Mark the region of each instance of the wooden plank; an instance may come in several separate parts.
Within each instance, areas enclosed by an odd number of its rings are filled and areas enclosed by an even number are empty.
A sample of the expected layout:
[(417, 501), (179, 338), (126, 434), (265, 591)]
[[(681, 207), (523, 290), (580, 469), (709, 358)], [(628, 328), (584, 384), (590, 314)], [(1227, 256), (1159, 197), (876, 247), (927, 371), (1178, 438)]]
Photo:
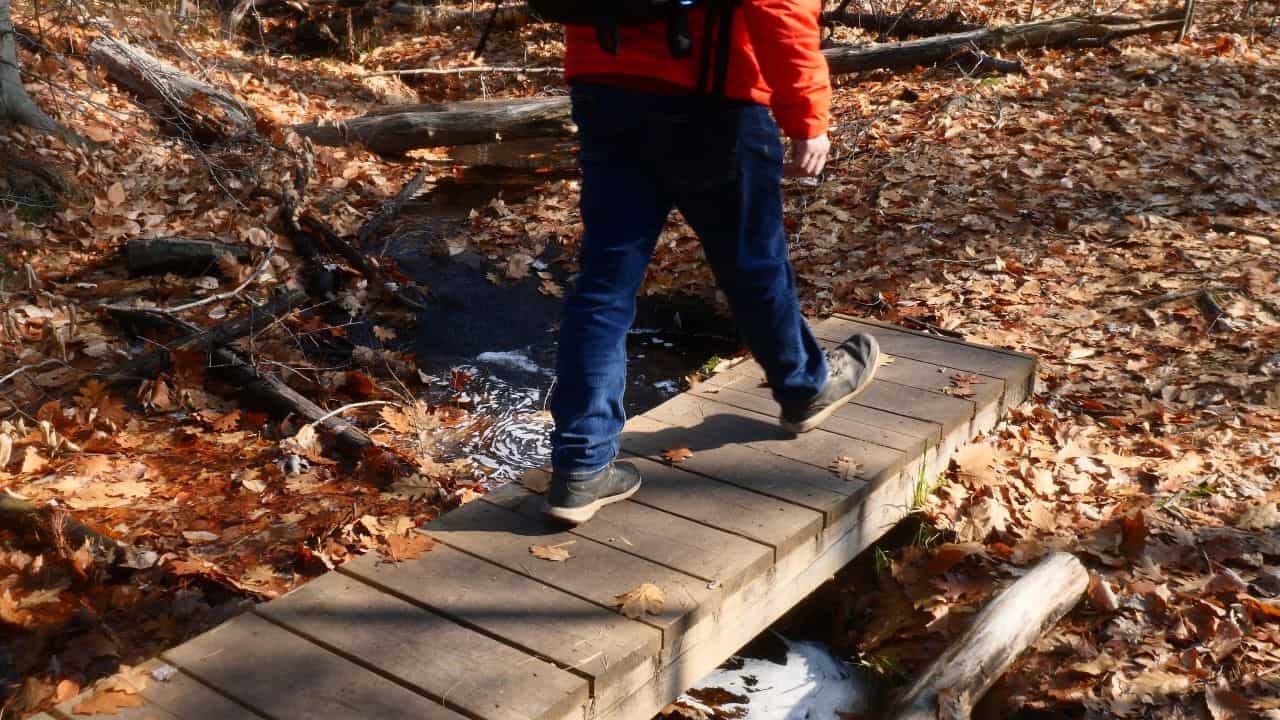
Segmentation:
[[(915, 409), (920, 401), (928, 399), (927, 392), (874, 380), (865, 392), (835, 412), (835, 416), (872, 427), (893, 431), (909, 437), (933, 438), (936, 445), (945, 429), (949, 430), (969, 419), (973, 414), (965, 415), (963, 403), (954, 404), (948, 413), (941, 416), (937, 413), (920, 413)], [(755, 396), (772, 402), (772, 392), (765, 382), (763, 370), (756, 362), (745, 362), (730, 370), (717, 374), (693, 389), (694, 394), (710, 396), (725, 388)], [(930, 417), (925, 419), (918, 415)]]
[(636, 457), (634, 461), (642, 473), (644, 484), (634, 498), (637, 502), (769, 545), (775, 549), (775, 560), (816, 539), (824, 524), (821, 513), (775, 498), (752, 492), (665, 464)]
[[(860, 395), (832, 416), (855, 421), (861, 419), (882, 424), (890, 424), (884, 416), (902, 418), (901, 429), (918, 432), (921, 427), (933, 427), (930, 445), (939, 449), (944, 455), (970, 439), (977, 432), (974, 421), (979, 408), (972, 400), (941, 393), (933, 389), (919, 388), (878, 378)], [(713, 380), (717, 387), (727, 388), (761, 397), (769, 397), (769, 388), (759, 386), (764, 374), (754, 362), (721, 374), (729, 377)], [(990, 404), (984, 410), (982, 421), (988, 423), (988, 429), (994, 421), (995, 404)], [(861, 408), (874, 408), (879, 415), (863, 416)]]
[(382, 589), (568, 669), (589, 679), (596, 702), (610, 704), (633, 691), (655, 673), (662, 640), (661, 631), (529, 578), (447, 546), (438, 545), (418, 560), (391, 564), (381, 563), (370, 553), (340, 566), (339, 572), (357, 577)]
[(358, 662), (392, 676), (419, 693), (456, 710), (488, 720), (564, 720), (583, 717), (589, 693), (587, 680), (440, 616), (385, 593), (346, 575), (331, 573), (314, 580), (278, 600), (259, 606), (258, 612), (274, 622)]
[[(424, 528), (429, 535), (454, 547), (607, 608), (612, 607), (617, 597), (645, 583), (657, 584), (666, 594), (666, 603), (660, 614), (643, 616), (640, 620), (662, 630), (664, 647), (674, 646), (683, 634), (705, 615), (714, 614), (721, 593), (708, 588), (706, 581), (622, 552), (605, 544), (583, 539), (563, 530), (563, 525), (542, 517), (529, 517), (491, 504), (474, 502), (444, 515)], [(577, 539), (574, 561), (566, 563), (549, 562), (533, 557), (528, 550), (531, 545), (553, 545)]]
[(682, 469), (709, 477), (721, 478), (726, 482), (823, 513), (829, 521), (849, 508), (857, 487), (834, 476), (829, 470), (740, 444), (726, 444), (713, 441), (699, 430), (663, 423), (646, 416), (631, 418), (621, 436), (621, 446), (629, 454), (661, 460), (663, 451), (681, 447), (689, 447), (694, 455), (681, 463)]
[[(775, 418), (696, 396), (686, 394), (678, 396), (647, 412), (645, 416), (668, 424), (694, 429), (701, 438), (697, 443), (702, 446), (744, 444), (782, 456), (824, 468), (831, 466), (838, 458), (847, 457), (862, 467), (861, 477), (869, 482), (894, 475), (903, 469), (906, 459), (903, 453), (882, 446), (818, 429), (795, 437), (782, 430)], [(698, 448), (690, 447), (696, 453)]]
[(163, 658), (215, 689), (251, 707), (265, 716), (295, 720), (330, 720), (336, 717), (374, 717), (384, 720), (465, 720), (461, 715), (264, 620), (247, 613), (163, 654)]
[[(730, 591), (767, 571), (773, 563), (774, 548), (634, 501), (628, 501), (607, 506), (595, 515), (589, 523), (573, 528), (571, 532), (696, 577)], [(509, 485), (489, 493), (483, 499), (488, 502), (495, 502), (525, 514), (536, 514), (542, 511), (543, 495), (551, 477), (544, 471), (534, 471), (521, 478), (520, 485)], [(646, 474), (643, 492), (647, 491), (649, 478)], [(566, 548), (572, 553), (577, 544)]]
[[(135, 671), (144, 676), (143, 681), (134, 687), (146, 703), (138, 707), (121, 709), (108, 715), (94, 715), (93, 717), (114, 720), (256, 720), (262, 717), (237, 704), (162, 661), (152, 660), (141, 664)], [(90, 689), (56, 707), (55, 712), (70, 718), (82, 718), (87, 716), (75, 713), (75, 709), (82, 702), (93, 697), (94, 691)], [(167, 679), (159, 680), (153, 672), (164, 667), (159, 676)]]
[(814, 327), (814, 332), (820, 339), (840, 342), (856, 332), (865, 332), (875, 336), (884, 352), (894, 356), (936, 363), (961, 370), (998, 377), (1005, 379), (1007, 387), (1005, 407), (1017, 406), (1030, 395), (1034, 386), (1036, 361), (1033, 356), (971, 344), (949, 338), (928, 335), (872, 321), (849, 318), (845, 316), (834, 316)]
[[(827, 431), (870, 442), (897, 450), (909, 456), (919, 454), (930, 440), (930, 435), (937, 435), (937, 426), (928, 425), (929, 432), (912, 435), (865, 422), (864, 418), (880, 411), (856, 405), (846, 405), (850, 412), (843, 414), (836, 412), (819, 427)], [(756, 393), (744, 392), (730, 387), (710, 386), (704, 383), (690, 392), (694, 395), (765, 415), (776, 413), (778, 408), (772, 398)]]

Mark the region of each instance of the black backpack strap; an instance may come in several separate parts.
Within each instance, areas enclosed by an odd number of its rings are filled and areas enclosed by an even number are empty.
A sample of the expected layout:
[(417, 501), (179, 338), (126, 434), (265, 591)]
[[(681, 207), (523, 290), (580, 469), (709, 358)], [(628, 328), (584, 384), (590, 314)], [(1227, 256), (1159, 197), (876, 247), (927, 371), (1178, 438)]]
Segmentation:
[(689, 28), (687, 6), (682, 2), (676, 2), (671, 4), (668, 21), (667, 38), (669, 50), (673, 58), (685, 58), (692, 52), (692, 40)]
[(709, 0), (707, 7), (700, 57), (698, 93), (722, 97), (725, 96), (729, 62), (732, 48), (732, 23), (736, 0)]
[[(718, 12), (718, 44), (716, 48), (715, 64), (713, 69), (714, 75), (711, 87), (711, 94), (718, 96), (725, 96), (729, 62), (733, 43), (732, 30), (733, 16), (736, 3), (734, 0), (722, 0), (712, 5)], [(708, 23), (712, 19), (708, 13)]]
[(601, 17), (595, 25), (597, 40), (602, 50), (611, 55), (617, 56), (620, 43), (619, 32), (619, 26), (616, 18), (612, 17)]
[(707, 94), (715, 37), (715, 25), (713, 18), (715, 3), (709, 3), (704, 20), (703, 34), (700, 52), (697, 93), (701, 95)]

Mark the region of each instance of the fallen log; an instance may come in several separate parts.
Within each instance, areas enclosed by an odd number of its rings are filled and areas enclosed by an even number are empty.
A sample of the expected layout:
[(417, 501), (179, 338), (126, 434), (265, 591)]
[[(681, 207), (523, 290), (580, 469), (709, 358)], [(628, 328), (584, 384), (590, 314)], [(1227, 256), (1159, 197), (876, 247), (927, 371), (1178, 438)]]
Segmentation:
[(159, 560), (155, 551), (137, 548), (98, 532), (71, 517), (66, 511), (51, 505), (41, 505), (4, 493), (0, 493), (0, 526), (24, 534), (47, 537), (41, 539), (51, 544), (62, 554), (68, 557), (87, 544), (93, 556), (102, 560), (106, 565), (142, 569), (151, 567)]
[(885, 36), (904, 38), (933, 36), (942, 34), (973, 31), (984, 27), (978, 24), (965, 22), (959, 12), (953, 12), (941, 18), (919, 18), (900, 13), (873, 13), (836, 10), (822, 14), (823, 25), (840, 25), (867, 30)]
[[(563, 137), (573, 133), (568, 97), (552, 97), (521, 100), (471, 101), (381, 108), (363, 117), (334, 121), (325, 120), (293, 126), (294, 130), (321, 146), (361, 145), (374, 153), (397, 157), (413, 149), (491, 143), (520, 138)], [(1172, 19), (1160, 15), (1150, 18), (1087, 16), (1069, 17), (947, 34), (915, 40), (855, 47), (837, 46), (822, 50), (833, 75), (880, 69), (899, 71), (966, 58), (984, 68), (1005, 72), (1021, 72), (1020, 64), (990, 57), (985, 51), (1012, 51), (1035, 48), (1102, 47), (1121, 37), (1177, 31), (1183, 18)]]
[(200, 142), (215, 142), (253, 133), (255, 129), (255, 115), (227, 91), (190, 75), (127, 43), (103, 36), (89, 46), (90, 56), (95, 63), (105, 68), (109, 78), (148, 102), (159, 121), (171, 129)]
[[(353, 461), (365, 460), (376, 455), (386, 455), (385, 463), (398, 474), (407, 476), (416, 472), (411, 464), (377, 444), (361, 430), (337, 415), (333, 415), (292, 388), (277, 376), (263, 372), (229, 348), (219, 347), (211, 350), (208, 372), (227, 384), (237, 388), (241, 400), (247, 406), (259, 408), (279, 416), (294, 416), (321, 429), (331, 436), (339, 453)], [(202, 331), (199, 326), (172, 316), (157, 317), (140, 310), (118, 308), (112, 311), (118, 319), (142, 324), (161, 325), (185, 331), (190, 336), (200, 335)]]
[(251, 249), (245, 245), (225, 243), (210, 240), (192, 239), (180, 237), (127, 240), (125, 252), (127, 271), (133, 276), (152, 274), (171, 273), (192, 276), (210, 274), (218, 270), (218, 260), (226, 254), (240, 262), (246, 262), (250, 259)]
[(823, 50), (831, 73), (841, 74), (880, 69), (903, 70), (945, 62), (959, 53), (996, 50), (1011, 51), (1039, 48), (1104, 47), (1115, 40), (1129, 36), (1177, 31), (1181, 26), (1182, 20), (1121, 18), (1098, 16), (1074, 16), (1040, 21), (981, 29), (901, 42), (852, 47), (831, 47)]
[(919, 677), (883, 716), (889, 720), (948, 720), (969, 718), (974, 705), (1020, 654), (1037, 640), (1077, 603), (1089, 585), (1088, 573), (1081, 562), (1069, 553), (1058, 552), (1048, 555), (1029, 572), (1003, 591), (976, 616), (968, 630), (951, 644)]
[[(251, 305), (247, 312), (232, 320), (188, 334), (159, 350), (146, 353), (128, 361), (109, 377), (109, 382), (129, 382), (154, 377), (168, 366), (172, 352), (181, 351), (208, 353), (242, 338), (253, 336), (274, 324), (282, 317), (303, 304), (310, 296), (302, 290), (291, 289), (277, 295), (263, 305)], [(170, 314), (144, 308), (119, 308), (107, 305), (107, 310), (121, 325), (136, 320), (140, 314), (149, 317), (147, 324), (164, 327), (172, 326)]]
[(394, 108), (380, 109), (377, 113), (347, 120), (316, 122), (293, 126), (294, 131), (319, 145), (336, 146), (356, 144), (381, 155), (399, 156), (416, 149), (457, 145), (490, 143), (508, 139), (563, 136), (574, 132), (568, 97), (553, 97), (515, 100), (474, 101), (418, 106), (399, 111)]
[(493, 17), (493, 27), (500, 29), (513, 29), (521, 27), (535, 20), (527, 4), (504, 6), (500, 6), (495, 16), (491, 7), (477, 11), (465, 8), (427, 7), (397, 1), (388, 11), (389, 18), (393, 24), (420, 30), (449, 30), (462, 26), (477, 27), (488, 23)]

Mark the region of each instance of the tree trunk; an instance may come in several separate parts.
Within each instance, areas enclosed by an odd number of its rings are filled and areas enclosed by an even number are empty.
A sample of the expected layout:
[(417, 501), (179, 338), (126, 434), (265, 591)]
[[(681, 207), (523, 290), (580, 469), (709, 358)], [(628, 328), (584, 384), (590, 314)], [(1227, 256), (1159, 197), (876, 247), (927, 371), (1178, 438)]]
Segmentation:
[(1095, 17), (1069, 17), (955, 33), (909, 41), (853, 47), (836, 47), (823, 50), (832, 75), (878, 69), (901, 70), (944, 62), (959, 53), (993, 50), (1013, 51), (1034, 48), (1093, 47), (1104, 46), (1117, 39), (1134, 35), (1176, 31), (1182, 26), (1182, 17), (1174, 20)]
[(568, 97), (553, 97), (522, 100), (472, 101), (411, 107), (408, 111), (385, 107), (374, 114), (343, 121), (325, 121), (293, 126), (294, 131), (318, 144), (327, 146), (358, 144), (373, 152), (390, 156), (398, 156), (415, 149), (446, 146), (489, 143), (518, 138), (566, 136), (573, 131)]
[(0, 123), (9, 122), (52, 133), (63, 134), (63, 128), (35, 104), (25, 90), (21, 78), (18, 62), (14, 26), (11, 16), (11, 0), (0, 0)]
[(142, 98), (158, 106), (152, 108), (160, 122), (180, 133), (201, 142), (224, 140), (255, 132), (255, 119), (251, 112), (227, 91), (189, 75), (135, 47), (106, 36), (94, 41), (89, 48), (92, 60), (105, 68), (110, 78)]
[[(461, 26), (469, 26), (478, 27), (487, 24), (494, 10), (490, 7), (474, 11), (467, 8), (447, 8), (429, 7), (401, 2), (397, 2), (387, 11), (392, 24), (423, 30), (449, 30)], [(522, 27), (534, 20), (528, 5), (500, 6), (494, 20), (494, 27), (500, 29), (512, 29)]]
[(969, 629), (926, 669), (884, 716), (890, 720), (949, 720), (969, 718), (973, 706), (1024, 650), (1037, 640), (1076, 604), (1089, 585), (1088, 573), (1079, 560), (1069, 553), (1057, 552), (1046, 557), (1023, 577), (1002, 592), (977, 615)]

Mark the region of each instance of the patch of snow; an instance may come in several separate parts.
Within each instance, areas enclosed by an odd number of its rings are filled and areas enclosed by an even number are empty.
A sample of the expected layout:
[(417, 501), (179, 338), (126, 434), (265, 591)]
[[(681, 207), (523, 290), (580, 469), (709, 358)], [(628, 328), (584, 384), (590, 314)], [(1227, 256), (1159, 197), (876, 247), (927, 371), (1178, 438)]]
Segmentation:
[(680, 382), (672, 379), (659, 381), (654, 383), (654, 387), (665, 395), (674, 396), (680, 392)]
[[(741, 720), (825, 720), (841, 717), (837, 713), (864, 715), (869, 705), (870, 686), (864, 676), (834, 656), (824, 644), (805, 641), (790, 641), (780, 637), (787, 647), (785, 662), (781, 664), (758, 658), (740, 658), (741, 667), (734, 669), (718, 669), (705, 678), (697, 687), (678, 699), (678, 703), (702, 711), (712, 718), (737, 718)], [(695, 699), (695, 695), (727, 698), (713, 707)]]
[(485, 352), (476, 356), (476, 361), (510, 368), (532, 373), (547, 373), (546, 369), (539, 365), (523, 352), (514, 351), (490, 352)]

